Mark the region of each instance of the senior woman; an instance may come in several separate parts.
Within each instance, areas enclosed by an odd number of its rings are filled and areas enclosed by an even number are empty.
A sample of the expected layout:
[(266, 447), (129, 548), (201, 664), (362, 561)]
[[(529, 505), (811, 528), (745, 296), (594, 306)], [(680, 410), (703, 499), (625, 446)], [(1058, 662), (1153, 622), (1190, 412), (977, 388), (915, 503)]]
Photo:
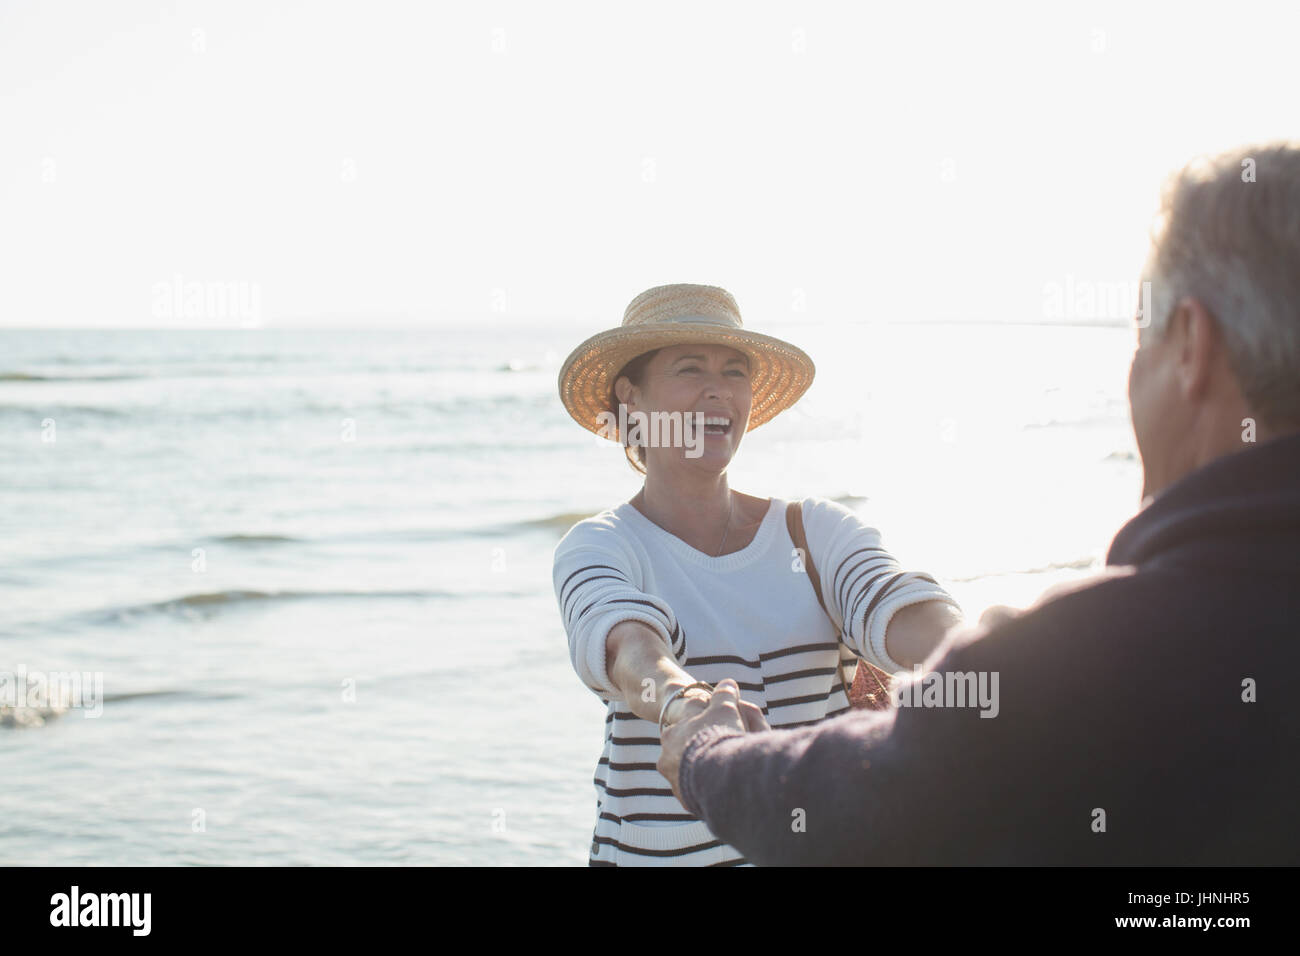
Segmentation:
[[(751, 728), (790, 728), (849, 711), (848, 686), (859, 658), (890, 672), (905, 671), (924, 660), (961, 616), (955, 602), (927, 575), (904, 571), (882, 545), (879, 533), (839, 503), (813, 496), (795, 503), (732, 491), (726, 472), (744, 434), (794, 404), (813, 381), (814, 364), (800, 348), (744, 328), (734, 297), (714, 286), (679, 284), (650, 288), (630, 302), (621, 327), (597, 334), (578, 346), (561, 366), (560, 399), (579, 425), (623, 444), (630, 463), (646, 480), (632, 499), (575, 524), (554, 549), (553, 581), (575, 671), (607, 707), (603, 753), (596, 768), (597, 817), (589, 859), (591, 865), (741, 865), (747, 861), (683, 808), (657, 767), (663, 730), (706, 707), (713, 685), (727, 678), (737, 683), (744, 719)], [(670, 423), (668, 438), (645, 422)]]

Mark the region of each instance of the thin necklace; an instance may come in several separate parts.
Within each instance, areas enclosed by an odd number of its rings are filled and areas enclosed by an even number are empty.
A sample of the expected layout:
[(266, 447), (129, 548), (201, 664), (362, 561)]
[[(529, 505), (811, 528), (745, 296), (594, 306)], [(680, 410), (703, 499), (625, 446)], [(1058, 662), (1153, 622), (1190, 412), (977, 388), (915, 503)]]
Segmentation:
[(715, 556), (720, 556), (725, 545), (726, 538), (729, 531), (729, 524), (734, 506), (734, 497), (730, 498), (728, 515), (724, 527), (724, 534), (721, 543)]
[[(732, 515), (734, 507), (734, 494), (729, 498), (729, 508), (726, 522), (724, 525), (724, 532), (722, 540), (714, 556), (721, 556), (729, 530), (730, 519)], [(644, 503), (645, 498), (644, 487), (638, 494)]]

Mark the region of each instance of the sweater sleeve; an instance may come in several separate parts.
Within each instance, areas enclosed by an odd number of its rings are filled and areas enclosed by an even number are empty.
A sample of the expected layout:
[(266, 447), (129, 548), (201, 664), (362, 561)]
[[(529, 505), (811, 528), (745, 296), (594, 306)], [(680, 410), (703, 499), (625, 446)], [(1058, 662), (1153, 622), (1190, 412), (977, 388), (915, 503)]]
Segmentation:
[[(905, 865), (960, 862), (972, 828), (992, 812), (984, 795), (1007, 778), (988, 766), (990, 755), (983, 726), (977, 711), (968, 708), (902, 709), (890, 712), (856, 711), (804, 728), (748, 734), (717, 726), (704, 729), (689, 740), (682, 757), (679, 782), (683, 807), (704, 820), (718, 838), (740, 850), (749, 861), (759, 865)], [(950, 657), (946, 666), (961, 666)]]
[(640, 621), (656, 631), (679, 662), (685, 658), (685, 638), (668, 603), (642, 589), (644, 574), (639, 557), (608, 520), (598, 515), (575, 524), (556, 547), (553, 560), (553, 584), (568, 642), (572, 664), (582, 682), (606, 703), (622, 698), (611, 682), (606, 669), (606, 640), (613, 626), (628, 620)]
[(942, 601), (960, 609), (955, 600), (928, 574), (905, 570), (884, 547), (880, 533), (843, 505), (828, 499), (812, 498), (803, 501), (803, 514), (808, 544), (820, 576), (824, 602), (831, 619), (842, 630), (845, 642), (854, 653), (889, 673), (905, 669), (888, 655), (885, 642), (886, 628), (895, 613), (907, 606), (933, 600)]

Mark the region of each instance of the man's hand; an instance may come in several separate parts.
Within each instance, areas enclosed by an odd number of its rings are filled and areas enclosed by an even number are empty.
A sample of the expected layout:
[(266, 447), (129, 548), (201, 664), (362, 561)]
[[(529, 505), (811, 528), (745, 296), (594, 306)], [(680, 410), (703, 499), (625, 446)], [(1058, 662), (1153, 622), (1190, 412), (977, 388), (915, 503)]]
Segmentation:
[(1112, 578), (1129, 576), (1137, 570), (1131, 566), (1108, 566), (1086, 576), (1053, 585), (1046, 590), (1027, 608), (1017, 608), (1004, 605), (992, 605), (984, 610), (977, 625), (969, 625), (954, 629), (947, 635), (941, 649), (946, 652), (958, 649), (983, 638), (996, 629), (1040, 608), (1045, 604), (1060, 597), (1090, 588)]
[(669, 782), (676, 797), (680, 802), (679, 775), (681, 756), (687, 744), (695, 734), (711, 726), (730, 727), (742, 733), (769, 730), (760, 708), (749, 702), (740, 699), (738, 686), (734, 680), (725, 679), (717, 685), (707, 706), (691, 716), (669, 726), (663, 733), (661, 753), (657, 766), (659, 771)]
[(985, 630), (991, 630), (1018, 617), (1024, 613), (1024, 609), (1003, 605), (992, 605), (984, 610), (979, 620), (979, 626)]
[(1053, 600), (1094, 586), (1112, 578), (1129, 576), (1136, 572), (1136, 568), (1129, 566), (1106, 566), (1086, 576), (1055, 584), (1044, 591), (1028, 609), (1016, 608), (1003, 605), (992, 605), (983, 612), (979, 621), (979, 627), (984, 631), (992, 630), (1044, 605)]

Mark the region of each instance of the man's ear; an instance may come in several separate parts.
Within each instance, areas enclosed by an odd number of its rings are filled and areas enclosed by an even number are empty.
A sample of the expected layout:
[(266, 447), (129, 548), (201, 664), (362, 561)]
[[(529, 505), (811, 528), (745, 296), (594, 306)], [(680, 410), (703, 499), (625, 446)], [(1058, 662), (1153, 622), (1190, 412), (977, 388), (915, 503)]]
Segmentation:
[(1170, 319), (1169, 332), (1177, 350), (1177, 374), (1181, 390), (1186, 398), (1203, 399), (1209, 391), (1216, 363), (1222, 358), (1223, 340), (1219, 327), (1210, 313), (1200, 301), (1192, 297), (1184, 297), (1178, 303)]

